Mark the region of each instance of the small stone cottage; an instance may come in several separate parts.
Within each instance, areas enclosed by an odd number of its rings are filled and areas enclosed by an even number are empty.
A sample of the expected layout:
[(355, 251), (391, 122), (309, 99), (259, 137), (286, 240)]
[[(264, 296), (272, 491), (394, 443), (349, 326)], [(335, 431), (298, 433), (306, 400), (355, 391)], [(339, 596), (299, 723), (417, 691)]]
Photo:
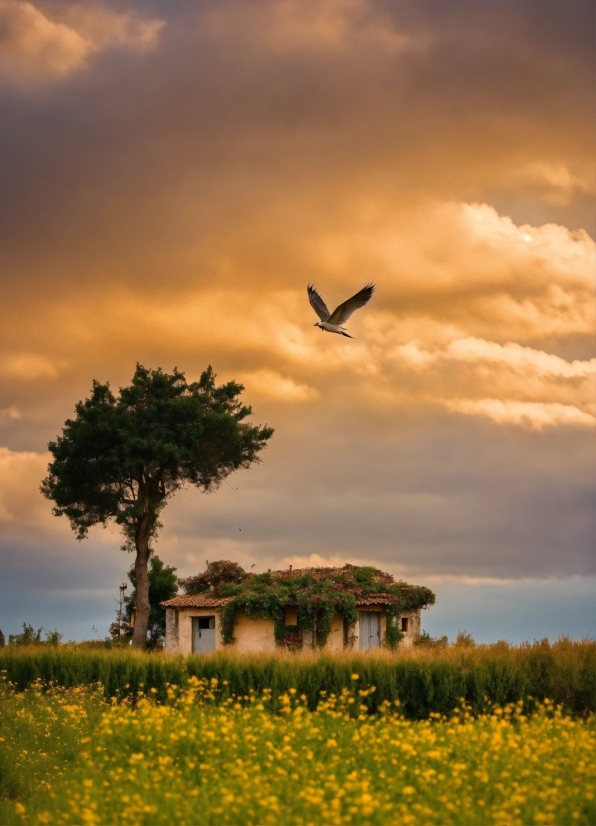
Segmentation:
[[(165, 651), (173, 653), (207, 653), (229, 646), (241, 652), (271, 652), (280, 646), (293, 650), (319, 647), (328, 651), (339, 651), (348, 648), (365, 651), (382, 647), (410, 646), (419, 635), (421, 609), (434, 603), (435, 597), (430, 589), (394, 581), (392, 576), (370, 566), (344, 566), (340, 568), (312, 568), (248, 574), (234, 563), (221, 561), (210, 565), (203, 575), (186, 580), (183, 584), (187, 593), (161, 603), (166, 611)], [(221, 579), (226, 565), (231, 567), (235, 578)]]

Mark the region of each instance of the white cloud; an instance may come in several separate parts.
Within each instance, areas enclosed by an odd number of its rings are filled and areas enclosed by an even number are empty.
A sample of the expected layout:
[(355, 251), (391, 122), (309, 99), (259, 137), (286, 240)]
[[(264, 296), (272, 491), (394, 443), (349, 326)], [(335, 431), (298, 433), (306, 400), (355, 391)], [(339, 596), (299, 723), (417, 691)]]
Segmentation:
[(165, 22), (157, 19), (145, 19), (131, 12), (119, 13), (108, 10), (97, 4), (75, 4), (62, 10), (61, 19), (53, 19), (26, 0), (0, 0), (0, 73), (15, 80), (44, 80), (61, 78), (85, 67), (92, 55), (109, 47), (122, 47), (137, 51), (144, 51), (154, 48)]
[(282, 561), (289, 567), (290, 564), (294, 568), (321, 567), (341, 567), (348, 562), (353, 561), (341, 556), (324, 557), (316, 553), (305, 556), (290, 556), (284, 557)]
[(571, 405), (565, 405), (557, 403), (523, 402), (512, 400), (488, 399), (474, 400), (463, 399), (452, 401), (447, 401), (446, 405), (449, 409), (464, 414), (485, 416), (499, 424), (510, 424), (526, 426), (539, 431), (546, 426), (563, 424), (568, 425), (577, 425), (594, 427), (596, 420), (593, 416)]
[(440, 360), (461, 361), (471, 363), (487, 362), (512, 369), (522, 373), (530, 372), (541, 376), (552, 376), (569, 379), (582, 378), (596, 374), (596, 357), (589, 360), (574, 360), (570, 362), (556, 355), (510, 342), (503, 345), (473, 337), (453, 339), (443, 350), (428, 351), (420, 348), (415, 341), (396, 347), (393, 353), (396, 357), (417, 367), (424, 367)]

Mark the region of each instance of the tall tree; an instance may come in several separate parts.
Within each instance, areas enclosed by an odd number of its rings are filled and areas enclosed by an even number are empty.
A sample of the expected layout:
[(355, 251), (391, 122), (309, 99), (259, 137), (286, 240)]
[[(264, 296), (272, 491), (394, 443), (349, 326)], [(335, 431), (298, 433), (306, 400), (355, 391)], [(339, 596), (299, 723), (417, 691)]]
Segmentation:
[(168, 499), (183, 486), (191, 484), (206, 492), (216, 489), (230, 472), (259, 461), (258, 455), (273, 434), (273, 428), (250, 425), (244, 421), (253, 411), (238, 400), (244, 386), (232, 381), (216, 387), (213, 369), (208, 367), (197, 382), (188, 384), (184, 375), (175, 368), (172, 374), (145, 368), (138, 364), (131, 385), (120, 389), (118, 397), (112, 393), (109, 385), (94, 381), (90, 398), (76, 404), (76, 418), (67, 420), (61, 436), (47, 446), (55, 459), (48, 465), (48, 475), (41, 485), (42, 494), (55, 502), (54, 515), (66, 515), (79, 541), (86, 537), (90, 527), (113, 520), (122, 527), (129, 548), (136, 552), (135, 567), (137, 606), (133, 645), (145, 646), (150, 609), (147, 565), (151, 551), (150, 543), (160, 527), (159, 517)]

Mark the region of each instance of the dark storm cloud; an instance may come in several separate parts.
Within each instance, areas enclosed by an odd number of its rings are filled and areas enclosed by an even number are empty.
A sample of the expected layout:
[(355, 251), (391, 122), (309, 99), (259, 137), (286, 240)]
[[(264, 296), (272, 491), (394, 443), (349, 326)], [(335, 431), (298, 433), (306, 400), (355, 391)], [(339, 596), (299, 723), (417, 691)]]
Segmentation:
[[(143, 55), (111, 50), (98, 56), (89, 67), (34, 95), (5, 91), (2, 135), (2, 246), (7, 266), (19, 277), (66, 288), (100, 278), (157, 285), (161, 279), (195, 282), (213, 274), (213, 251), (221, 246), (266, 265), (263, 277), (276, 278), (258, 246), (269, 239), (259, 216), (280, 230), (294, 200), (320, 220), (322, 214), (342, 216), (341, 200), (356, 187), (369, 186), (398, 202), (414, 193), (488, 200), (494, 190), (504, 199), (503, 178), (527, 161), (563, 157), (583, 175), (591, 166), (590, 98), (593, 81), (588, 60), (591, 3), (577, 3), (574, 15), (552, 5), (549, 16), (541, 3), (474, 3), (448, 4), (333, 3), (327, 15), (315, 4), (250, 4), (235, 3), (171, 4), (157, 48)], [(308, 18), (331, 20), (313, 45), (306, 37)], [(188, 267), (188, 245), (200, 248), (203, 266)], [(379, 39), (379, 31), (405, 38), (401, 49)], [(302, 216), (297, 230), (307, 232), (314, 227)], [(287, 251), (296, 254), (297, 238), (287, 239)], [(510, 205), (520, 193), (508, 192)]]
[[(275, 559), (316, 556), (328, 559), (366, 559), (375, 564), (394, 567), (407, 578), (450, 574), (464, 577), (531, 578), (596, 574), (592, 549), (596, 526), (592, 509), (594, 450), (587, 452), (584, 434), (563, 428), (545, 433), (528, 433), (515, 428), (493, 429), (487, 424), (434, 416), (418, 422), (407, 418), (368, 417), (360, 421), (336, 408), (330, 421), (320, 415), (313, 415), (308, 431), (289, 428), (292, 435), (280, 435), (260, 467), (233, 480), (241, 489), (242, 533), (236, 533), (234, 504), (228, 490), (207, 501), (190, 492), (166, 514), (163, 544), (182, 566), (187, 552), (202, 563), (212, 541), (224, 538), (243, 558), (275, 564)], [(299, 452), (300, 465), (292, 458)]]

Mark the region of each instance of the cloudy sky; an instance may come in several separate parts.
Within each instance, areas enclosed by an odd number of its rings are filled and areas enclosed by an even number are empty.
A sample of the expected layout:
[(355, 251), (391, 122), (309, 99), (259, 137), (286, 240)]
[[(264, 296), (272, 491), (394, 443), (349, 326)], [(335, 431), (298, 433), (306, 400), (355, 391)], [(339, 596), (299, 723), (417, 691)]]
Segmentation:
[[(437, 592), (438, 602), (422, 619), (433, 635), (466, 629), (482, 640), (596, 634), (594, 542), (595, 448), (593, 62), (594, 9), (591, 0), (451, 0), (157, 0), (102, 2), (0, 0), (0, 629), (14, 634), (25, 620), (79, 640), (105, 634), (131, 558), (121, 552), (118, 531), (97, 529), (81, 544), (38, 492), (48, 461), (47, 445), (97, 378), (117, 388), (130, 380), (136, 364), (184, 371), (193, 380), (211, 363), (221, 380), (242, 380), (256, 421), (277, 428), (259, 466), (234, 476), (213, 496), (184, 490), (167, 506), (156, 551), (183, 576), (201, 571), (206, 559), (229, 558), (259, 570), (303, 564), (370, 563)], [(310, 280), (333, 307), (372, 279), (378, 285), (373, 301), (348, 322), (353, 341), (319, 331), (305, 295)]]

